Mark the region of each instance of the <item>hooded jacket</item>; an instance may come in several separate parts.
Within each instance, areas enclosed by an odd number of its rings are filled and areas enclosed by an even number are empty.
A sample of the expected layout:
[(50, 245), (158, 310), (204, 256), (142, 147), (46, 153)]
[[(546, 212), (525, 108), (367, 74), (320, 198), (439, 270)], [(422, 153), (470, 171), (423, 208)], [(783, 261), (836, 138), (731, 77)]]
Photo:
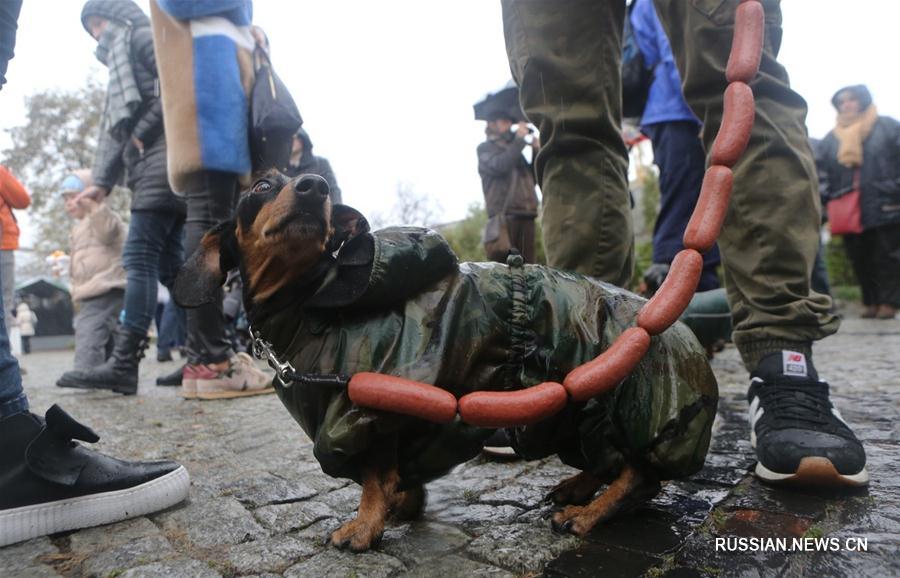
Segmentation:
[(335, 175), (328, 160), (323, 157), (315, 156), (313, 152), (313, 144), (307, 132), (302, 127), (297, 131), (297, 135), (303, 143), (303, 150), (299, 165), (289, 165), (281, 171), (288, 176), (293, 177), (303, 174), (315, 174), (324, 178), (327, 182), (329, 186), (329, 194), (333, 204), (342, 204), (342, 195), (341, 190), (337, 184)]
[[(350, 375), (363, 371), (381, 372), (437, 385), (459, 397), (477, 390), (511, 390), (562, 379), (569, 371), (603, 352), (634, 320), (644, 300), (628, 292), (589, 278), (510, 260), (510, 266), (493, 263), (459, 263), (446, 242), (437, 233), (417, 228), (392, 228), (348, 240), (323, 274), (317, 288), (284, 288), (259, 308), (248, 307), (249, 317), (268, 342), (301, 373)], [(627, 459), (649, 464), (663, 480), (688, 475), (700, 469), (704, 461), (717, 402), (717, 386), (703, 350), (686, 326), (678, 324), (652, 340), (652, 347), (631, 376), (610, 393), (583, 404), (574, 404), (542, 423), (510, 430), (514, 447), (523, 457), (538, 458), (557, 453), (565, 463), (610, 480), (616, 477)], [(353, 406), (344, 387), (299, 383), (285, 389), (276, 383), (278, 396), (314, 442), (314, 452), (326, 474), (360, 480), (362, 458), (382, 434), (398, 434), (400, 474), (405, 483), (427, 482), (477, 454), (492, 431), (456, 421), (443, 425)]]
[[(149, 19), (132, 0), (89, 0), (83, 7), (81, 17), (84, 28), (89, 32), (87, 22), (89, 16), (97, 16), (125, 25), (131, 29), (131, 62), (136, 84), (141, 96), (141, 103), (133, 115), (131, 124), (130, 137), (122, 140), (113, 139), (114, 146), (100, 147), (92, 171), (95, 184), (109, 190), (120, 181), (123, 171), (127, 176), (126, 183), (133, 193), (131, 210), (136, 211), (148, 210), (186, 214), (185, 203), (173, 194), (168, 183), (166, 156), (167, 149), (163, 126), (162, 105), (160, 100), (157, 67)], [(144, 149), (142, 154), (130, 139), (135, 137), (143, 143)]]
[(70, 237), (71, 260), (70, 265), (71, 295), (73, 301), (81, 301), (100, 296), (114, 289), (124, 289), (126, 284), (126, 276), (122, 263), (122, 254), (126, 233), (126, 229), (120, 218), (104, 203), (100, 203), (73, 227)]
[(0, 250), (18, 250), (20, 230), (12, 209), (25, 209), (30, 205), (31, 199), (24, 187), (9, 171), (6, 167), (0, 166)]
[(478, 163), (478, 170), (481, 177), (487, 213), (489, 217), (500, 214), (530, 217), (536, 217), (538, 204), (532, 167), (521, 154), (526, 144), (525, 140), (510, 133), (500, 136), (491, 136), (477, 147)]
[[(900, 122), (890, 117), (879, 116), (867, 138), (863, 142), (863, 160), (860, 168), (860, 198), (861, 220), (864, 230), (888, 224), (900, 223)], [(839, 164), (837, 157), (839, 142), (833, 130), (816, 147), (817, 165), (819, 169), (820, 191), (825, 200), (835, 199), (853, 190), (854, 168)], [(838, 109), (837, 98), (840, 93), (849, 90), (857, 94), (862, 111), (872, 105), (872, 96), (864, 85), (844, 87), (836, 92), (831, 103)]]

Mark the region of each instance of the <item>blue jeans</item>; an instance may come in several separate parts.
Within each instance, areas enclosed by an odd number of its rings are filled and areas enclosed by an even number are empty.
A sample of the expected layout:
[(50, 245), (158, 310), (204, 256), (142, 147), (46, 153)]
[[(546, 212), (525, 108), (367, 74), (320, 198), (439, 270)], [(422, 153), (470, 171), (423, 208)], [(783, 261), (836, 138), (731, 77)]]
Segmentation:
[[(28, 410), (28, 401), (22, 387), (21, 376), (18, 363), (11, 353), (5, 318), (5, 315), (0, 314), (0, 419)], [(3, 302), (0, 294), (0, 311), (5, 311)]]
[[(676, 254), (684, 248), (682, 238), (698, 199), (705, 170), (706, 153), (698, 134), (698, 125), (691, 121), (674, 121), (651, 124), (640, 128), (651, 140), (655, 163), (659, 168), (660, 207), (653, 233), (653, 263), (671, 263)], [(697, 291), (701, 292), (718, 288), (719, 284), (715, 270), (721, 261), (718, 246), (714, 245), (704, 256), (704, 265)]]
[(185, 317), (185, 311), (175, 303), (174, 299), (170, 299), (164, 306), (159, 325), (159, 332), (157, 346), (158, 350), (167, 351), (176, 347), (183, 347), (185, 343), (186, 324)]
[(176, 213), (149, 211), (132, 211), (128, 234), (123, 253), (123, 265), (127, 273), (124, 306), (124, 325), (136, 332), (146, 333), (150, 326), (157, 304), (157, 280), (170, 289), (184, 258), (183, 239), (184, 216)]

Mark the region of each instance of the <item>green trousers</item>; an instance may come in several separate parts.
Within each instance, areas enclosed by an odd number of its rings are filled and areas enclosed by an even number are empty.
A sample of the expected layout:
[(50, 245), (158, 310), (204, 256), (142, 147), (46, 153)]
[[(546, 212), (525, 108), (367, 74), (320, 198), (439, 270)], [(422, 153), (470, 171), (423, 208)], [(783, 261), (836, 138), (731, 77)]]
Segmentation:
[[(548, 262), (552, 266), (588, 274), (618, 285), (627, 284), (633, 265), (633, 237), (627, 181), (627, 154), (620, 135), (621, 101), (620, 60), (625, 0), (502, 0), (507, 53), (526, 115), (540, 128), (543, 144), (535, 164), (544, 199), (543, 227)], [(719, 242), (734, 325), (733, 338), (748, 369), (754, 368), (763, 355), (786, 348), (810, 354), (811, 342), (836, 332), (839, 324), (828, 297), (811, 291), (810, 276), (818, 244), (820, 210), (814, 164), (805, 129), (806, 102), (791, 90), (786, 72), (776, 60), (781, 40), (781, 14), (778, 0), (763, 1), (766, 12), (766, 38), (759, 76), (751, 83), (756, 100), (756, 117), (748, 149), (735, 167), (735, 184), (728, 213)], [(682, 78), (686, 100), (704, 124), (703, 141), (708, 151), (721, 124), (725, 75), (738, 0), (655, 0), (656, 9), (668, 35)]]

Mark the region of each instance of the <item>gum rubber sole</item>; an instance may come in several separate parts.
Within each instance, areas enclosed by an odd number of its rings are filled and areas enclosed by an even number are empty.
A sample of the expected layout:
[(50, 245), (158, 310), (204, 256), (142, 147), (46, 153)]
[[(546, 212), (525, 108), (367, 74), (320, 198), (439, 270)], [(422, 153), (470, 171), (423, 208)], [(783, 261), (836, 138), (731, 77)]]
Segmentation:
[(850, 488), (863, 487), (869, 484), (869, 476), (867, 471), (864, 467), (858, 474), (840, 474), (830, 460), (824, 457), (807, 457), (801, 459), (796, 472), (787, 474), (776, 473), (768, 469), (760, 463), (757, 463), (755, 471), (757, 476), (768, 483), (801, 487), (817, 487)]

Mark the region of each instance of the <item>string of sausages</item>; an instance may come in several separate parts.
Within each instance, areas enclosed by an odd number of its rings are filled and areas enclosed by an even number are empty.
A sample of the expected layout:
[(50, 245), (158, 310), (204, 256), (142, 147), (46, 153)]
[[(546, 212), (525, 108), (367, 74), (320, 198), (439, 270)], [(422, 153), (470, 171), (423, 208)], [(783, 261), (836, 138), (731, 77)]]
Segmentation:
[(572, 370), (561, 383), (547, 382), (517, 391), (481, 391), (468, 394), (458, 400), (449, 392), (431, 385), (389, 375), (365, 372), (355, 374), (349, 381), (348, 394), (352, 402), (358, 406), (412, 416), (438, 423), (451, 422), (458, 413), (463, 422), (482, 427), (512, 427), (536, 423), (561, 411), (570, 401), (583, 402), (614, 388), (630, 374), (649, 349), (651, 337), (662, 333), (681, 316), (695, 292), (703, 267), (703, 254), (711, 249), (719, 234), (726, 214), (733, 183), (732, 168), (743, 153), (749, 141), (755, 114), (754, 97), (748, 84), (758, 72), (764, 37), (764, 9), (758, 0), (742, 0), (736, 11), (733, 41), (726, 69), (727, 88), (724, 93), (724, 112), (720, 129), (710, 150), (710, 165), (705, 173), (698, 201), (683, 237), (684, 249), (675, 256), (668, 275), (656, 293), (640, 310), (635, 327), (625, 330), (608, 349), (596, 358)]

